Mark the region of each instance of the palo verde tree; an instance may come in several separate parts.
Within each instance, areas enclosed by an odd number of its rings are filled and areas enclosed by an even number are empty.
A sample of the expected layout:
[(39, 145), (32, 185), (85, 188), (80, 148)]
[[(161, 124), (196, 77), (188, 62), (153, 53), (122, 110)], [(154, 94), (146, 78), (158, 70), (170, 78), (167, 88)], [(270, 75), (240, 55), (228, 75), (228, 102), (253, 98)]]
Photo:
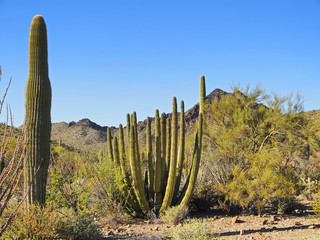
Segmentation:
[(25, 94), (25, 108), (26, 110), (25, 123), (27, 131), (25, 140), (26, 146), (26, 154), (24, 164), (24, 190), (27, 195), (26, 200), (28, 204), (38, 203), (44, 205), (45, 203), (47, 178), (50, 155), (51, 114), (51, 86), (48, 74), (47, 34), (46, 24), (42, 16), (36, 15), (33, 19), (30, 27), (29, 48), (29, 74)]
[(216, 99), (208, 106), (208, 117), (205, 132), (207, 137), (205, 141), (207, 161), (204, 175), (212, 186), (216, 183), (229, 202), (240, 206), (244, 209), (249, 208), (254, 208), (261, 212), (266, 204), (274, 202), (280, 204), (299, 192), (299, 177), (296, 167), (304, 161), (304, 145), (310, 141), (306, 121), (301, 112), (301, 102), (299, 98), (295, 101), (288, 97), (270, 96), (259, 86), (252, 90), (239, 91), (236, 87), (233, 94), (224, 94), (220, 100)]

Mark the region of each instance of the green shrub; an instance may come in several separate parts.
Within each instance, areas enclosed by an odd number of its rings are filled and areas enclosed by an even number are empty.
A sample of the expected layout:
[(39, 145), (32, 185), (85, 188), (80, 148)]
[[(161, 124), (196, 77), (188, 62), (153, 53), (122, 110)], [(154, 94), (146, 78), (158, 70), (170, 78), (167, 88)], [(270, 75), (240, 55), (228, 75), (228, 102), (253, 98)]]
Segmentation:
[(170, 223), (175, 225), (184, 220), (188, 214), (188, 209), (187, 207), (179, 206), (173, 206), (175, 207), (168, 208), (160, 217), (162, 221)]
[(11, 224), (7, 229), (4, 235), (3, 234), (4, 239), (14, 239), (18, 240), (21, 239), (34, 239), (38, 240), (51, 239), (55, 239), (59, 236), (58, 234), (58, 230), (60, 223), (60, 219), (59, 215), (57, 211), (51, 207), (43, 207), (36, 205), (30, 205), (27, 210), (20, 208), (18, 211), (16, 216)]
[(84, 214), (86, 215), (78, 215), (71, 218), (70, 217), (66, 217), (62, 218), (61, 224), (59, 226), (58, 232), (60, 237), (64, 239), (75, 240), (98, 239), (103, 236), (98, 225), (94, 223), (94, 220), (92, 216), (88, 215)]
[(214, 239), (218, 235), (214, 233), (206, 220), (202, 221), (196, 220), (191, 220), (187, 223), (180, 227), (170, 228), (170, 230), (166, 230), (161, 233), (162, 237), (175, 240), (205, 240)]

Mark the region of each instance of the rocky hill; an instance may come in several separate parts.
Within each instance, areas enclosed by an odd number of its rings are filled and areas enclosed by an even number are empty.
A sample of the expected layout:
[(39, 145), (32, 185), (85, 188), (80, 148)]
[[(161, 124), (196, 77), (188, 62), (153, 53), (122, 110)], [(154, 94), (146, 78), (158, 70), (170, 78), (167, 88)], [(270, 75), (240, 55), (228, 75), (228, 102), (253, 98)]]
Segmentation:
[[(83, 119), (77, 122), (65, 123), (67, 122), (54, 123), (52, 126), (52, 140), (58, 141), (59, 140), (68, 145), (71, 145), (76, 147), (80, 147), (99, 144), (106, 142), (107, 128), (106, 126), (100, 126), (93, 122), (88, 119)], [(199, 113), (199, 104), (196, 104), (195, 106), (185, 112), (185, 119), (186, 123), (187, 131), (191, 129), (197, 118)], [(206, 96), (207, 102), (211, 102), (215, 99), (221, 100), (221, 96), (227, 94), (231, 94), (220, 89), (216, 89)], [(138, 122), (139, 141), (143, 143), (145, 142), (146, 120)], [(111, 127), (111, 135), (118, 135), (118, 128), (114, 127)], [(166, 115), (171, 118), (171, 112)], [(151, 118), (151, 122), (153, 122), (155, 118)]]

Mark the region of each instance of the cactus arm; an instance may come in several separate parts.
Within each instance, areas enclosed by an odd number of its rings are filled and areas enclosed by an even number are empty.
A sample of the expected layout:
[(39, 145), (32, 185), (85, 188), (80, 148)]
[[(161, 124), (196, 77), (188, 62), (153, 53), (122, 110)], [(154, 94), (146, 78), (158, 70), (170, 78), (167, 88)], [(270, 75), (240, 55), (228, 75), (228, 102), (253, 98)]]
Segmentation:
[(176, 199), (178, 194), (181, 180), (182, 171), (184, 158), (185, 146), (185, 127), (184, 108), (184, 103), (185, 102), (181, 101), (180, 124), (180, 134), (178, 154), (177, 167), (177, 174), (176, 185), (175, 190), (174, 199)]
[(164, 192), (166, 184), (166, 179), (165, 175), (166, 171), (166, 134), (166, 114), (164, 113), (161, 114), (160, 123), (160, 129), (161, 147), (161, 164), (162, 168), (161, 181), (161, 190), (163, 196)]
[(200, 94), (199, 109), (199, 113), (205, 114), (204, 113), (204, 107), (206, 96), (206, 90), (205, 81), (205, 77), (203, 74), (200, 79)]
[(184, 196), (180, 204), (180, 206), (188, 206), (188, 205), (190, 202), (195, 186), (199, 169), (200, 163), (201, 154), (201, 150), (202, 128), (203, 122), (202, 118), (202, 114), (200, 114), (199, 119), (199, 141), (196, 141), (195, 145), (197, 146), (195, 150), (195, 157), (193, 158), (193, 162), (191, 171), (190, 176), (189, 183)]
[(107, 139), (108, 155), (110, 163), (113, 163), (114, 161), (113, 153), (112, 144), (111, 130), (108, 126), (107, 131)]
[(160, 208), (162, 200), (161, 183), (162, 168), (161, 153), (161, 146), (160, 125), (159, 112), (157, 108), (156, 112), (155, 121), (155, 144), (156, 150), (155, 157), (155, 171), (154, 190), (155, 193), (154, 198), (154, 204), (157, 211)]
[(152, 155), (152, 146), (151, 127), (151, 122), (149, 116), (147, 119), (146, 139), (146, 146), (148, 165), (148, 187), (150, 196), (153, 196), (154, 192), (154, 169)]
[(135, 127), (133, 124), (130, 129), (130, 163), (132, 178), (132, 184), (135, 191), (136, 196), (140, 206), (144, 214), (146, 214), (149, 210), (148, 202), (147, 201), (144, 190), (144, 187), (142, 179), (141, 172), (139, 172), (139, 164), (138, 160), (136, 156), (136, 142), (135, 131)]
[(117, 166), (118, 166), (120, 165), (120, 161), (119, 150), (117, 137), (115, 136), (113, 139), (113, 150), (114, 162), (116, 165)]
[(175, 96), (173, 99), (172, 124), (171, 147), (170, 159), (170, 163), (168, 179), (165, 193), (162, 205), (160, 211), (161, 212), (165, 211), (167, 208), (171, 206), (173, 196), (175, 188), (176, 174), (177, 154), (177, 142), (178, 138), (177, 123), (177, 102)]

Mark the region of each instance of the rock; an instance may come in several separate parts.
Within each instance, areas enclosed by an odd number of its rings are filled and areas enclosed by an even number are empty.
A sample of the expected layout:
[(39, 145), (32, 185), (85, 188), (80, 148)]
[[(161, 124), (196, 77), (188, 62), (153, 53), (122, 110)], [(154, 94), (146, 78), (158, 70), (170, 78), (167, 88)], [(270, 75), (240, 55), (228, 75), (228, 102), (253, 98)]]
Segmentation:
[(272, 220), (270, 221), (279, 221), (281, 220), (277, 217), (273, 215), (273, 217), (272, 215), (270, 219)]
[(159, 231), (159, 227), (158, 226), (154, 228), (153, 231)]
[(126, 227), (126, 228), (130, 228), (131, 226), (129, 223)]
[(114, 236), (115, 235), (113, 231), (109, 230), (111, 231), (107, 232), (107, 236)]
[(310, 229), (316, 229), (316, 226), (315, 225), (311, 225), (307, 228)]
[(234, 218), (233, 216), (232, 223), (233, 224), (237, 223), (237, 222), (239, 218), (239, 216), (235, 216)]
[(218, 216), (214, 216), (213, 219), (214, 220), (216, 220), (220, 218)]
[(262, 221), (262, 225), (266, 225), (268, 223), (268, 219), (267, 221), (266, 219)]
[(240, 230), (240, 235), (244, 235), (245, 230), (244, 232), (244, 230)]
[(125, 229), (121, 228), (119, 228), (115, 231), (118, 233), (125, 231)]
[(301, 223), (301, 222), (296, 221), (295, 224), (297, 226), (303, 225)]
[(257, 232), (252, 236), (255, 238), (264, 238), (264, 236), (258, 232)]

